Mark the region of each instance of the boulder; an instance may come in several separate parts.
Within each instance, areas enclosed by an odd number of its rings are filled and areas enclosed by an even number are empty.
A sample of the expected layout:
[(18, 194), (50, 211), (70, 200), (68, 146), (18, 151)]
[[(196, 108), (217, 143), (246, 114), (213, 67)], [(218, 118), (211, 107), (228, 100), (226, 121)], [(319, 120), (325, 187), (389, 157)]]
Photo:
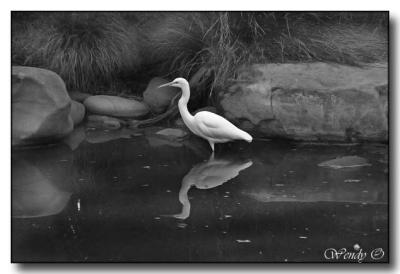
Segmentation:
[(68, 95), (64, 82), (57, 74), (51, 71), (39, 68), (18, 66), (12, 66), (12, 145), (21, 145), (40, 144), (52, 142), (60, 139), (70, 133), (73, 129), (73, 121), (70, 116), (71, 99)]
[(121, 126), (122, 121), (119, 119), (112, 117), (101, 115), (89, 115), (87, 119), (88, 121), (88, 126), (91, 127), (99, 128), (114, 129), (119, 129)]
[(129, 117), (131, 118), (144, 116), (144, 115), (148, 114), (149, 110), (148, 106), (141, 102), (131, 99), (122, 98), (117, 96), (100, 95), (88, 97), (84, 102), (84, 104), (89, 112), (102, 115), (120, 117)]
[(220, 113), (243, 129), (261, 137), (278, 137), (298, 140), (315, 141), (388, 141), (388, 114), (387, 109), (388, 93), (388, 70), (386, 64), (374, 64), (362, 68), (322, 63), (308, 63), (306, 64), (273, 64), (253, 65), (240, 72), (237, 83), (218, 93), (217, 103)]
[(157, 132), (156, 133), (156, 134), (161, 135), (175, 139), (177, 139), (185, 137), (187, 134), (187, 132), (180, 129), (174, 128), (166, 128), (161, 130)]
[(85, 116), (85, 107), (83, 104), (73, 100), (71, 102), (71, 106), (70, 115), (72, 119), (74, 126), (79, 124), (80, 123), (81, 123)]
[(182, 142), (179, 142), (179, 141), (167, 138), (160, 137), (155, 135), (150, 135), (152, 136), (146, 136), (146, 138), (148, 142), (150, 147), (154, 148), (166, 146), (174, 147), (178, 148), (183, 146)]
[(176, 127), (185, 128), (186, 126), (182, 118), (177, 118), (174, 123), (174, 124)]
[(89, 143), (93, 144), (104, 143), (120, 139), (129, 139), (137, 133), (135, 131), (124, 128), (123, 128), (119, 130), (91, 130), (86, 133), (86, 141)]
[(161, 113), (165, 111), (169, 105), (171, 101), (180, 91), (180, 89), (175, 87), (169, 87), (157, 88), (161, 85), (170, 82), (164, 79), (156, 77), (151, 80), (143, 94), (144, 102), (150, 106), (152, 112), (157, 113)]
[(157, 127), (146, 127), (143, 131), (144, 135), (148, 142), (151, 147), (155, 148), (167, 146), (172, 147), (182, 147), (183, 145), (183, 138), (186, 134), (185, 132), (178, 129), (170, 128), (165, 128), (159, 127), (155, 126)]
[(76, 101), (79, 102), (83, 103), (88, 97), (93, 96), (90, 94), (77, 91), (70, 91), (68, 92), (71, 99)]

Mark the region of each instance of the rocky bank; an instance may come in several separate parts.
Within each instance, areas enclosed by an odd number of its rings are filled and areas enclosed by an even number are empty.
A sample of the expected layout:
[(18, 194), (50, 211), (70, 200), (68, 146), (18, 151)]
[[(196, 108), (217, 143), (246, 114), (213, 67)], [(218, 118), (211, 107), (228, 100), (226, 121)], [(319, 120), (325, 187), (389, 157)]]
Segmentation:
[(227, 89), (218, 93), (218, 112), (240, 127), (251, 132), (256, 136), (269, 137), (276, 137), (307, 141), (338, 141), (351, 142), (363, 140), (372, 141), (388, 141), (388, 71), (387, 64), (371, 64), (363, 68), (323, 63), (303, 63), (299, 64), (260, 64), (251, 66), (241, 71), (237, 80)]

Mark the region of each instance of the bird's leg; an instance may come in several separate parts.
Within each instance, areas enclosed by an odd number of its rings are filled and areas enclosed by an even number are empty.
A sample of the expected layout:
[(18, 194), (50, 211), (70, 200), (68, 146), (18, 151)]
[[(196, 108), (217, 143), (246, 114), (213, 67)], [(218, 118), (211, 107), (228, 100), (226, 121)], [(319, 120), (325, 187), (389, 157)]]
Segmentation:
[(214, 151), (214, 142), (210, 141), (209, 142), (209, 143), (211, 147), (212, 151)]

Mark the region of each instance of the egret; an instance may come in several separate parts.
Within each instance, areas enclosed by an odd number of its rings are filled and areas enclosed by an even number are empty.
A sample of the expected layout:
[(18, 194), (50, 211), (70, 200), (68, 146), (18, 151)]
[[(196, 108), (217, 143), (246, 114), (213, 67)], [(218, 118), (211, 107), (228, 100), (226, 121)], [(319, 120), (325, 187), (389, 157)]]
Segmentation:
[(185, 78), (177, 78), (173, 81), (160, 86), (159, 88), (168, 86), (179, 87), (182, 91), (182, 95), (178, 102), (179, 111), (185, 124), (194, 134), (207, 140), (211, 147), (212, 151), (214, 151), (214, 143), (223, 143), (235, 140), (244, 140), (250, 143), (252, 140), (252, 136), (246, 132), (240, 129), (224, 118), (214, 113), (206, 111), (201, 111), (193, 116), (188, 110), (187, 106), (190, 96), (190, 89), (189, 84)]

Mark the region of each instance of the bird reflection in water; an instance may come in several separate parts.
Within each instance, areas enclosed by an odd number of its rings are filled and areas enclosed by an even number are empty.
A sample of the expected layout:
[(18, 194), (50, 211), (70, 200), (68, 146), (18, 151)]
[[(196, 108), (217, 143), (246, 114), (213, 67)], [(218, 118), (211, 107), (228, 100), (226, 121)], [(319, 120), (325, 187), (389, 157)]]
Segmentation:
[(218, 159), (214, 158), (214, 153), (212, 153), (208, 161), (197, 164), (186, 174), (182, 181), (182, 184), (179, 193), (179, 200), (182, 205), (182, 210), (180, 214), (167, 215), (163, 215), (169, 217), (174, 217), (178, 219), (187, 219), (190, 215), (190, 202), (188, 196), (188, 192), (193, 185), (199, 189), (209, 189), (217, 187), (238, 176), (239, 172), (248, 168), (253, 164), (251, 160), (243, 160), (223, 158)]

